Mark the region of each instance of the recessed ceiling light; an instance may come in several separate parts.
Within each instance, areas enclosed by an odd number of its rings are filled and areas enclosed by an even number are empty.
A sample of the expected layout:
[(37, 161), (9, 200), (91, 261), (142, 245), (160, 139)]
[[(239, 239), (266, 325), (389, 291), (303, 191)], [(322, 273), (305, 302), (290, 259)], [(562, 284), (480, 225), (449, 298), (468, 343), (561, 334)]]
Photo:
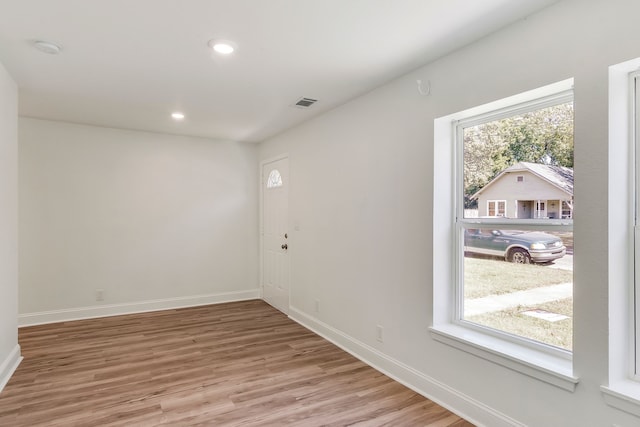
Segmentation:
[(236, 47), (234, 43), (230, 41), (226, 40), (214, 40), (216, 39), (208, 41), (208, 46), (218, 53), (223, 55), (227, 55), (232, 53), (235, 51)]
[(40, 40), (38, 40), (33, 42), (34, 47), (42, 52), (49, 54), (57, 54), (61, 52), (62, 48), (58, 45), (54, 43)]
[(182, 120), (186, 117), (185, 116), (183, 113), (179, 112), (173, 112), (171, 115), (172, 118), (176, 120)]

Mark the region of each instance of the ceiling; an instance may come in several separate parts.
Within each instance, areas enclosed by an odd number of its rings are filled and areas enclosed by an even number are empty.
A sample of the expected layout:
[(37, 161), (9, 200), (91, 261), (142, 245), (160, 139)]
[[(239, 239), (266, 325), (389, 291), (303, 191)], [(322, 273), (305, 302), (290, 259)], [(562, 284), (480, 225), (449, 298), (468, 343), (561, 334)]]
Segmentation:
[[(558, 0), (70, 0), (0, 0), (0, 60), (19, 86), (19, 112), (25, 116), (112, 127), (240, 141), (259, 142), (367, 92), (380, 85), (543, 8)], [(238, 47), (231, 56), (219, 56), (206, 46), (210, 39), (231, 39)], [(33, 47), (34, 40), (52, 41), (63, 48), (59, 55), (44, 54)], [(319, 100), (306, 110), (291, 106), (302, 96)], [(169, 114), (180, 110), (187, 117), (177, 122)]]

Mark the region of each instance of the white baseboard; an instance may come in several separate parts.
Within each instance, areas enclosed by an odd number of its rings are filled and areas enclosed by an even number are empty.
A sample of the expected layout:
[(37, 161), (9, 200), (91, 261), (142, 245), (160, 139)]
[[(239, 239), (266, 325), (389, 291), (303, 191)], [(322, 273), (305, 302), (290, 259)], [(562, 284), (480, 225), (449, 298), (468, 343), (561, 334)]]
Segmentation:
[(260, 298), (260, 289), (253, 290), (192, 296), (164, 299), (151, 300), (128, 303), (84, 307), (50, 311), (20, 314), (18, 318), (19, 327), (31, 326), (50, 323), (121, 315), (180, 308), (191, 307), (229, 302), (248, 300)]
[(0, 392), (2, 391), (15, 371), (22, 360), (23, 359), (21, 355), (20, 347), (17, 343), (14, 348), (9, 354), (5, 360), (0, 363)]
[(523, 427), (523, 424), (452, 388), (443, 383), (420, 372), (382, 353), (376, 349), (349, 336), (338, 330), (295, 308), (291, 307), (289, 317), (303, 326), (321, 336), (377, 370), (478, 426), (507, 427)]

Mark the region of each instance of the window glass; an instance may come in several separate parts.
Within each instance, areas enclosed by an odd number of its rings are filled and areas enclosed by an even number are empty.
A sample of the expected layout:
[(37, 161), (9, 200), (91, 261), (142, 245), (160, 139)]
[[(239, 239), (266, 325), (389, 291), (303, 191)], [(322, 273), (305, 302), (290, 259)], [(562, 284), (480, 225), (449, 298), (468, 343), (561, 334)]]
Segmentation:
[(462, 319), (479, 325), (565, 349), (571, 351), (572, 335), (572, 286), (573, 279), (572, 264), (566, 255), (551, 261), (546, 260), (568, 253), (573, 254), (573, 232), (548, 232), (486, 228), (464, 230), (464, 241), (465, 255), (463, 259), (464, 291)]
[(267, 188), (272, 188), (281, 187), (283, 184), (282, 177), (279, 171), (275, 169), (274, 168), (269, 174), (267, 181)]
[(460, 235), (459, 264), (458, 319), (468, 325), (570, 351), (572, 342), (573, 236), (571, 220), (573, 215), (573, 105), (569, 95), (554, 103), (546, 101), (469, 119), (459, 123), (456, 131), (460, 151), (461, 193), (458, 197), (460, 215), (457, 224)]
[[(544, 204), (550, 192), (534, 187), (542, 185), (541, 180), (565, 192), (556, 199), (566, 202), (573, 202), (573, 103), (569, 102), (525, 113), (462, 127), (464, 204), (468, 217), (473, 217), (470, 210), (480, 208), (482, 200), (494, 200), (504, 198), (491, 196), (510, 195), (506, 200), (518, 200), (529, 204), (538, 203)], [(516, 182), (530, 187), (516, 190), (508, 188), (515, 174)], [(515, 210), (505, 216), (513, 218), (521, 218)], [(524, 179), (525, 173), (529, 180), (540, 178), (530, 183)], [(527, 212), (530, 218), (534, 218), (532, 210)]]

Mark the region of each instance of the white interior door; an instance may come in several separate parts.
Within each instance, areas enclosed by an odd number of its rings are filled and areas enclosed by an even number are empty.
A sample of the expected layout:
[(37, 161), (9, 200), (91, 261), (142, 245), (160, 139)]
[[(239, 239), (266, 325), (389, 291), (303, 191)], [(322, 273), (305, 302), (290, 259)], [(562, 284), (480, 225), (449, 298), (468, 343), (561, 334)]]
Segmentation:
[(262, 219), (262, 260), (263, 264), (262, 275), (263, 297), (265, 301), (284, 313), (289, 313), (289, 275), (288, 220), (288, 199), (289, 177), (288, 158), (285, 158), (263, 164), (262, 173), (263, 210)]

